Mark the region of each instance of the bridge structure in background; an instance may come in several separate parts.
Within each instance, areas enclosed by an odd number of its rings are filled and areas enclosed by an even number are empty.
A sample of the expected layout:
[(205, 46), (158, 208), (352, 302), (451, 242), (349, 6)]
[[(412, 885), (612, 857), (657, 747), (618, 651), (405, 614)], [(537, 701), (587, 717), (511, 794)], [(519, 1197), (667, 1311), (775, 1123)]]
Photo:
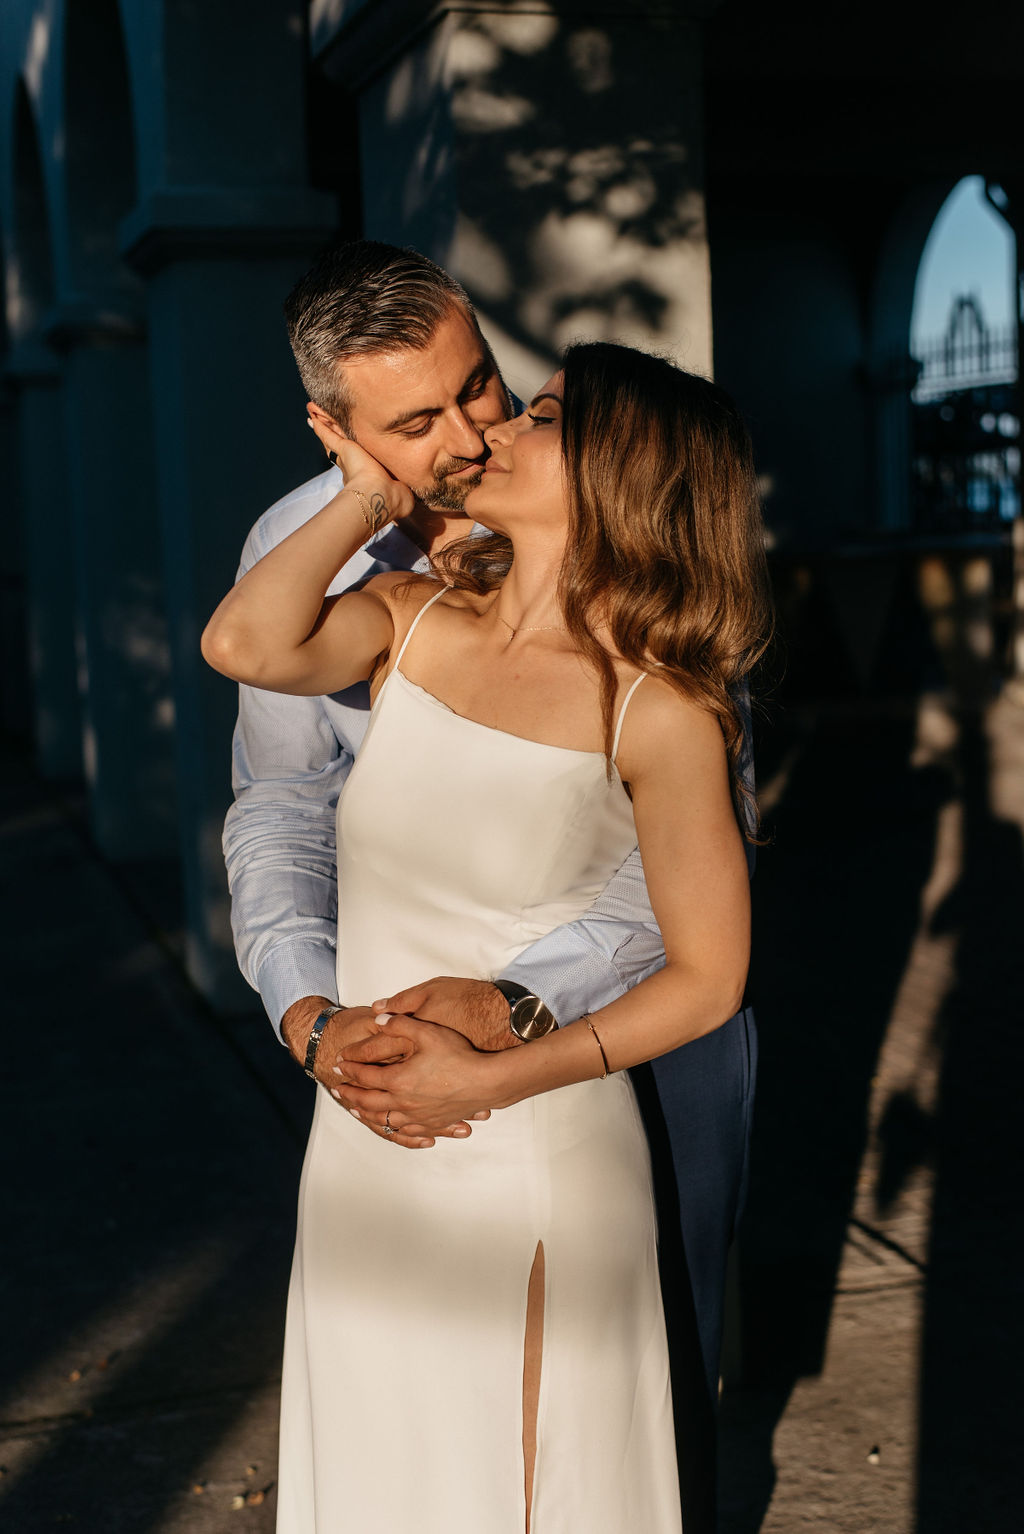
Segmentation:
[(914, 346), (917, 374), (912, 391), (911, 511), (914, 531), (924, 534), (1004, 533), (1020, 512), (1020, 423), (1017, 399), (1017, 327), (988, 328), (978, 301), (971, 295), (954, 299), (945, 333)]

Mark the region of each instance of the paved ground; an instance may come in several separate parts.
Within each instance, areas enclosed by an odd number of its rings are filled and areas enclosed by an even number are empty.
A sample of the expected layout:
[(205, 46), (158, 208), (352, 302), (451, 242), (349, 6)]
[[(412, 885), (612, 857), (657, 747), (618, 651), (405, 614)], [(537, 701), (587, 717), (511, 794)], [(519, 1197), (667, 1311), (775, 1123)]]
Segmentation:
[[(1015, 1534), (1024, 1524), (1019, 1471), (1022, 1323), (1019, 1201), (1024, 933), (1024, 711), (1007, 704), (957, 718), (937, 696), (908, 711), (795, 714), (782, 720), (765, 755), (765, 792), (776, 845), (760, 858), (755, 988), (761, 1024), (762, 1070), (753, 1183), (740, 1263), (743, 1375), (724, 1393), (721, 1533)], [(20, 1534), (71, 1524), (96, 1534), (267, 1534), (273, 1529), (277, 1378), (284, 1291), (308, 1092), (256, 1013), (228, 1024), (211, 1016), (182, 981), (174, 952), (173, 899), (158, 870), (110, 870), (91, 853), (73, 811), (9, 758), (0, 779), (8, 1018), (2, 1097), (8, 1207), (0, 1413), (0, 1523)]]

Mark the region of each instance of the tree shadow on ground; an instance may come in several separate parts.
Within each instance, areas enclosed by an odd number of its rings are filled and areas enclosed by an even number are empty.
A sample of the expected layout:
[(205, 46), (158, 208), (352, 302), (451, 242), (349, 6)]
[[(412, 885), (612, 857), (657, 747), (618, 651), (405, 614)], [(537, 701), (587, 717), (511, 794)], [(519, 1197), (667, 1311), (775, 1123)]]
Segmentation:
[(959, 754), (965, 807), (963, 876), (935, 914), (934, 926), (959, 930), (957, 974), (935, 1025), (943, 1062), (934, 1126), (935, 1184), (923, 1322), (920, 1381), (917, 1528), (930, 1534), (999, 1534), (1024, 1526), (1024, 1488), (1018, 1468), (1024, 1425), (1020, 1383), (1024, 1373), (1024, 1225), (1019, 1211), (1024, 1162), (1020, 1085), (1024, 1072), (1024, 859), (1020, 827), (992, 813), (990, 750), (980, 720), (965, 720)]
[(940, 773), (912, 769), (913, 712), (887, 715), (851, 707), (843, 711), (784, 713), (758, 763), (764, 782), (774, 761), (799, 752), (769, 823), (772, 846), (761, 855), (754, 885), (755, 938), (750, 986), (759, 1026), (760, 1064), (752, 1150), (750, 1195), (740, 1240), (744, 1377), (723, 1401), (721, 1527), (730, 1534), (752, 1534), (760, 1528), (775, 1484), (771, 1437), (798, 1378), (821, 1371), (838, 1268), (865, 1144), (870, 1087), (895, 995), (918, 924), (920, 892), (931, 865), (937, 814), (950, 788)]
[(931, 930), (958, 933), (954, 983), (937, 1017), (932, 1045), (942, 1067), (935, 1110), (898, 1091), (882, 1107), (878, 1133), (882, 1154), (875, 1199), (881, 1213), (919, 1164), (933, 1163), (935, 1182), (921, 1345), (917, 1528), (930, 1534), (999, 1534), (1022, 1523), (1024, 1500), (1013, 1466), (1022, 1423), (1018, 1398), (1024, 1336), (1019, 1190), (1024, 1161), (1017, 1096), (1024, 1059), (1020, 999), (1024, 989), (1024, 866), (1019, 829), (990, 810), (990, 764), (981, 711), (961, 712), (959, 744), (945, 766), (911, 766), (912, 716), (861, 708), (785, 715), (761, 767), (797, 743), (800, 754), (772, 816), (773, 847), (761, 858), (755, 887), (756, 937), (752, 986), (758, 1013), (762, 1062), (755, 1122), (751, 1197), (741, 1239), (744, 1377), (724, 1395), (722, 1419), (722, 1534), (754, 1534), (763, 1524), (775, 1481), (771, 1439), (798, 1379), (822, 1371), (838, 1266), (867, 1138), (871, 1082), (920, 912), (920, 895), (931, 869), (938, 812), (954, 794), (964, 805), (962, 876), (932, 917)]

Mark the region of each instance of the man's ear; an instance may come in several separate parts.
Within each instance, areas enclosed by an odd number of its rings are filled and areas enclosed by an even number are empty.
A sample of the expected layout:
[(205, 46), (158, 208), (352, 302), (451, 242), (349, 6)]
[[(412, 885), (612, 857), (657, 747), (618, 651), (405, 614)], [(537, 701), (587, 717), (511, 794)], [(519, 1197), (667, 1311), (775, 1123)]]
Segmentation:
[(313, 421), (343, 437), (348, 435), (334, 417), (329, 414), (311, 401), (307, 401), (306, 409), (308, 418)]

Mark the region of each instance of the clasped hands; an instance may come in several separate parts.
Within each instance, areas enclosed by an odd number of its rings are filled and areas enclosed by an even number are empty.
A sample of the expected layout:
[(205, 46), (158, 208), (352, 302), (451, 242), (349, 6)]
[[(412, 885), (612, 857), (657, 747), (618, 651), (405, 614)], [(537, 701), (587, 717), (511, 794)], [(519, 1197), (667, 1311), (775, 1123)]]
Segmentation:
[(508, 1000), (489, 982), (450, 977), (437, 978), (375, 1002), (363, 1021), (362, 1036), (347, 1040), (332, 1058), (322, 1077), (337, 1101), (371, 1130), (383, 1136), (386, 1126), (393, 1132), (386, 1137), (407, 1149), (430, 1148), (437, 1137), (464, 1138), (471, 1133), (471, 1123), (490, 1117), (485, 1101), (489, 1057), (519, 1042), (510, 1030)]

